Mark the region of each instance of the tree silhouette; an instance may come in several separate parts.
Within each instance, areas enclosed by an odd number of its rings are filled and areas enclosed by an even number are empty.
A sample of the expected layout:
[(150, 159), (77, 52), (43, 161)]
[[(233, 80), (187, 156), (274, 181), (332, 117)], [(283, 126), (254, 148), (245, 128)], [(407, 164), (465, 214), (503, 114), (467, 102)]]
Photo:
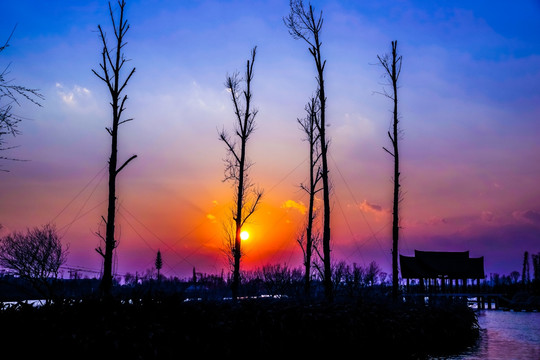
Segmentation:
[(397, 49), (397, 41), (392, 41), (392, 51), (391, 55), (377, 56), (380, 64), (382, 65), (385, 71), (385, 76), (388, 80), (388, 84), (392, 89), (390, 95), (385, 89), (383, 94), (393, 101), (393, 132), (387, 131), (392, 144), (392, 151), (384, 147), (382, 148), (394, 158), (394, 170), (393, 209), (392, 234), (392, 295), (394, 300), (397, 300), (399, 287), (398, 270), (398, 252), (399, 230), (399, 204), (401, 200), (401, 196), (399, 176), (400, 176), (399, 163), (399, 152), (398, 143), (399, 135), (398, 96), (398, 80), (400, 75), (402, 62), (402, 56), (398, 56)]
[(131, 77), (135, 71), (135, 67), (130, 70), (125, 80), (120, 80), (122, 69), (126, 62), (122, 49), (126, 45), (124, 37), (130, 27), (124, 18), (124, 11), (126, 3), (118, 0), (119, 12), (119, 18), (116, 22), (111, 4), (109, 2), (109, 11), (115, 38), (114, 47), (108, 47), (106, 35), (99, 24), (98, 28), (103, 47), (100, 73), (92, 69), (93, 73), (100, 79), (105, 82), (111, 95), (112, 119), (112, 127), (105, 128), (111, 137), (111, 154), (109, 160), (108, 212), (107, 219), (101, 217), (106, 226), (106, 234), (104, 238), (98, 231), (97, 235), (105, 242), (105, 250), (100, 246), (95, 250), (104, 258), (103, 273), (100, 288), (102, 295), (109, 296), (111, 291), (112, 283), (112, 265), (113, 253), (118, 244), (115, 235), (116, 191), (116, 177), (125, 166), (137, 156), (133, 155), (119, 167), (117, 158), (118, 146), (118, 129), (120, 125), (134, 119), (122, 119), (122, 114), (125, 109), (124, 105), (127, 100), (127, 95), (121, 95)]
[(532, 254), (533, 272), (534, 280), (537, 286), (540, 284), (540, 253), (536, 254)]
[(41, 227), (36, 227), (32, 229), (27, 229), (26, 233), (19, 232), (15, 232), (0, 239), (0, 266), (14, 271), (17, 276), (30, 282), (35, 289), (48, 301), (54, 297), (54, 281), (58, 278), (60, 266), (66, 262), (68, 248), (63, 246), (54, 225), (48, 224)]
[(308, 215), (305, 232), (299, 237), (298, 242), (303, 251), (305, 272), (304, 279), (304, 293), (307, 298), (310, 294), (310, 278), (313, 247), (319, 236), (314, 234), (314, 222), (316, 215), (314, 209), (314, 205), (315, 195), (322, 189), (317, 186), (321, 178), (321, 170), (319, 162), (321, 155), (320, 150), (319, 139), (320, 135), (318, 131), (320, 107), (317, 95), (311, 98), (305, 108), (307, 115), (304, 119), (297, 119), (306, 137), (304, 138), (309, 144), (309, 184), (301, 184), (301, 188), (308, 193), (309, 197)]
[(162, 260), (162, 256), (160, 250), (158, 250), (155, 261), (155, 266), (157, 270), (157, 276), (158, 282), (160, 279), (160, 271), (162, 268), (163, 263)]
[(323, 251), (324, 278), (323, 280), (325, 292), (325, 296), (328, 301), (333, 301), (333, 296), (332, 275), (330, 252), (330, 187), (328, 163), (328, 142), (326, 136), (326, 100), (324, 81), (324, 69), (327, 61), (322, 59), (320, 35), (323, 23), (322, 11), (317, 16), (311, 3), (306, 9), (302, 0), (290, 0), (290, 13), (284, 20), (285, 25), (289, 30), (290, 35), (295, 39), (299, 39), (303, 40), (308, 44), (308, 48), (315, 62), (317, 74), (317, 90), (320, 116), (320, 120), (317, 129), (319, 134), (319, 138), (321, 155), (321, 170), (320, 172), (322, 181), (323, 201), (324, 212), (323, 217), (323, 233), (322, 237)]
[[(255, 187), (249, 176), (249, 170), (252, 164), (246, 157), (247, 142), (255, 127), (255, 119), (257, 112), (251, 105), (252, 96), (251, 83), (253, 79), (253, 69), (256, 53), (256, 46), (251, 51), (251, 60), (247, 60), (245, 78), (241, 79), (238, 73), (226, 77), (225, 85), (230, 92), (235, 114), (234, 135), (230, 135), (223, 129), (219, 134), (219, 139), (225, 144), (227, 155), (225, 162), (225, 181), (231, 181), (235, 188), (234, 205), (231, 216), (232, 222), (230, 228), (226, 229), (225, 251), (233, 270), (233, 279), (231, 288), (233, 299), (237, 300), (240, 281), (240, 263), (242, 255), (241, 240), (240, 234), (245, 223), (256, 210), (263, 194), (262, 190)], [(240, 87), (244, 81), (245, 89)]]
[[(5, 135), (15, 136), (20, 135), (20, 131), (17, 125), (24, 119), (12, 111), (14, 105), (21, 106), (20, 100), (24, 99), (38, 106), (43, 106), (38, 102), (45, 97), (40, 93), (38, 89), (34, 89), (19, 85), (13, 84), (11, 79), (6, 78), (10, 73), (8, 64), (0, 73), (0, 151), (6, 151), (14, 148), (6, 145)], [(9, 47), (9, 42), (15, 30), (15, 27), (4, 44), (0, 48), (0, 54)], [(19, 160), (17, 159), (0, 156), (0, 160)], [(4, 169), (0, 169), (0, 171), (9, 171)]]
[(528, 283), (530, 283), (530, 276), (529, 259), (529, 255), (528, 251), (525, 251), (524, 254), (523, 264), (522, 277), (522, 283), (525, 287)]

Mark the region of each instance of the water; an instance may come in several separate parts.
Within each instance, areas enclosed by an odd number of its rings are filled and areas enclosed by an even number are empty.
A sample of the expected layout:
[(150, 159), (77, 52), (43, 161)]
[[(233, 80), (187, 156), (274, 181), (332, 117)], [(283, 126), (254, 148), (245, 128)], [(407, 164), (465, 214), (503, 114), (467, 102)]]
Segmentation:
[(480, 339), (476, 345), (460, 355), (434, 359), (457, 360), (483, 360), (487, 359), (492, 360), (540, 360), (540, 312), (517, 312), (497, 310), (482, 310), (478, 312), (478, 318), (481, 331)]

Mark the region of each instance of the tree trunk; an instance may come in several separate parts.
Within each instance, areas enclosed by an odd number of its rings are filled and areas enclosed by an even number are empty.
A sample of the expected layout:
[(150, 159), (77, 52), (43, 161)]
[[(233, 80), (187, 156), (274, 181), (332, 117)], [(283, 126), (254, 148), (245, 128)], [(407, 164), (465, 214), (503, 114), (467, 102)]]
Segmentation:
[(103, 296), (110, 296), (112, 287), (112, 267), (113, 253), (116, 245), (115, 234), (116, 192), (116, 180), (117, 158), (117, 131), (118, 125), (116, 120), (117, 108), (117, 101), (113, 101), (113, 112), (115, 120), (113, 120), (113, 129), (111, 133), (112, 140), (111, 143), (111, 154), (109, 162), (108, 211), (106, 227), (105, 249), (104, 258), (104, 265), (102, 279), (100, 285), (101, 292)]
[[(312, 236), (313, 218), (314, 192), (313, 183), (314, 185), (313, 168), (310, 172), (310, 184), (312, 184), (309, 202), (308, 219), (308, 224), (306, 228), (306, 242), (305, 265), (304, 294), (306, 298), (309, 298), (311, 290), (310, 291), (311, 277), (310, 275), (311, 271), (311, 262), (313, 241)], [(312, 164), (313, 155), (311, 153), (310, 160)]]
[(327, 161), (328, 146), (325, 129), (326, 125), (326, 100), (323, 74), (325, 63), (321, 61), (320, 44), (317, 33), (316, 32), (315, 37), (316, 48), (314, 56), (316, 61), (318, 76), (320, 111), (320, 126), (319, 130), (321, 151), (321, 159), (322, 165), (321, 176), (323, 184), (322, 188), (323, 192), (324, 215), (323, 222), (323, 246), (324, 280), (325, 297), (327, 301), (333, 302), (333, 294), (331, 264), (331, 255), (330, 242), (331, 238), (330, 229), (330, 198), (328, 160)]
[(314, 217), (314, 201), (316, 193), (321, 189), (317, 189), (317, 185), (320, 179), (320, 167), (317, 166), (319, 162), (320, 152), (317, 145), (319, 140), (318, 126), (320, 109), (318, 96), (312, 97), (306, 108), (308, 115), (304, 120), (297, 119), (306, 134), (309, 142), (309, 186), (300, 185), (309, 194), (308, 214), (306, 230), (306, 237), (305, 248), (300, 239), (299, 242), (304, 252), (304, 264), (305, 268), (304, 279), (304, 295), (306, 299), (310, 297), (311, 287), (311, 261), (314, 243), (313, 227)]
[(394, 179), (393, 202), (392, 240), (392, 266), (393, 278), (392, 295), (395, 302), (398, 296), (399, 288), (398, 259), (399, 222), (399, 200), (400, 188), (399, 175), (400, 177), (399, 164), (398, 135), (398, 107), (397, 84), (398, 76), (396, 67), (397, 59), (397, 41), (392, 42), (392, 81), (394, 106), (393, 111), (393, 138), (394, 168)]

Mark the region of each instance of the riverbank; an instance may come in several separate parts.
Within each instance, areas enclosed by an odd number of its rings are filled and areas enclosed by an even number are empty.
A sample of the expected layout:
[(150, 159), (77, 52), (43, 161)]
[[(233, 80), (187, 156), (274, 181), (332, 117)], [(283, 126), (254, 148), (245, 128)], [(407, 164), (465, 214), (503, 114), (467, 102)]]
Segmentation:
[(18, 348), (22, 358), (52, 356), (59, 358), (93, 358), (166, 359), (179, 358), (183, 354), (194, 354), (206, 358), (217, 357), (222, 358), (262, 356), (343, 356), (353, 354), (375, 356), (379, 358), (422, 359), (433, 354), (458, 352), (477, 340), (478, 332), (476, 314), (464, 304), (450, 304), (433, 306), (395, 305), (385, 302), (353, 302), (331, 304), (317, 303), (301, 303), (288, 300), (264, 299), (238, 301), (187, 302), (169, 298), (156, 301), (145, 300), (135, 303), (123, 303), (116, 301), (106, 304), (96, 300), (77, 301), (59, 305), (45, 305), (38, 308), (21, 305), (5, 309), (0, 312), (0, 339), (3, 349)]

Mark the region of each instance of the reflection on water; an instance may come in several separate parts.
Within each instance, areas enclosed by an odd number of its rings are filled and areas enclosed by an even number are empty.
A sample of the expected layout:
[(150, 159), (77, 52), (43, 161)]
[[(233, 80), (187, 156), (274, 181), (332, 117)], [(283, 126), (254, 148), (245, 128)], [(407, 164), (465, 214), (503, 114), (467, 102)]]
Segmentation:
[(540, 313), (536, 312), (515, 312), (496, 310), (484, 310), (478, 312), (478, 318), (481, 331), (481, 337), (476, 345), (467, 351), (457, 356), (432, 359), (461, 360), (477, 360), (481, 359), (498, 360), (527, 360), (531, 359), (536, 360), (540, 360)]

